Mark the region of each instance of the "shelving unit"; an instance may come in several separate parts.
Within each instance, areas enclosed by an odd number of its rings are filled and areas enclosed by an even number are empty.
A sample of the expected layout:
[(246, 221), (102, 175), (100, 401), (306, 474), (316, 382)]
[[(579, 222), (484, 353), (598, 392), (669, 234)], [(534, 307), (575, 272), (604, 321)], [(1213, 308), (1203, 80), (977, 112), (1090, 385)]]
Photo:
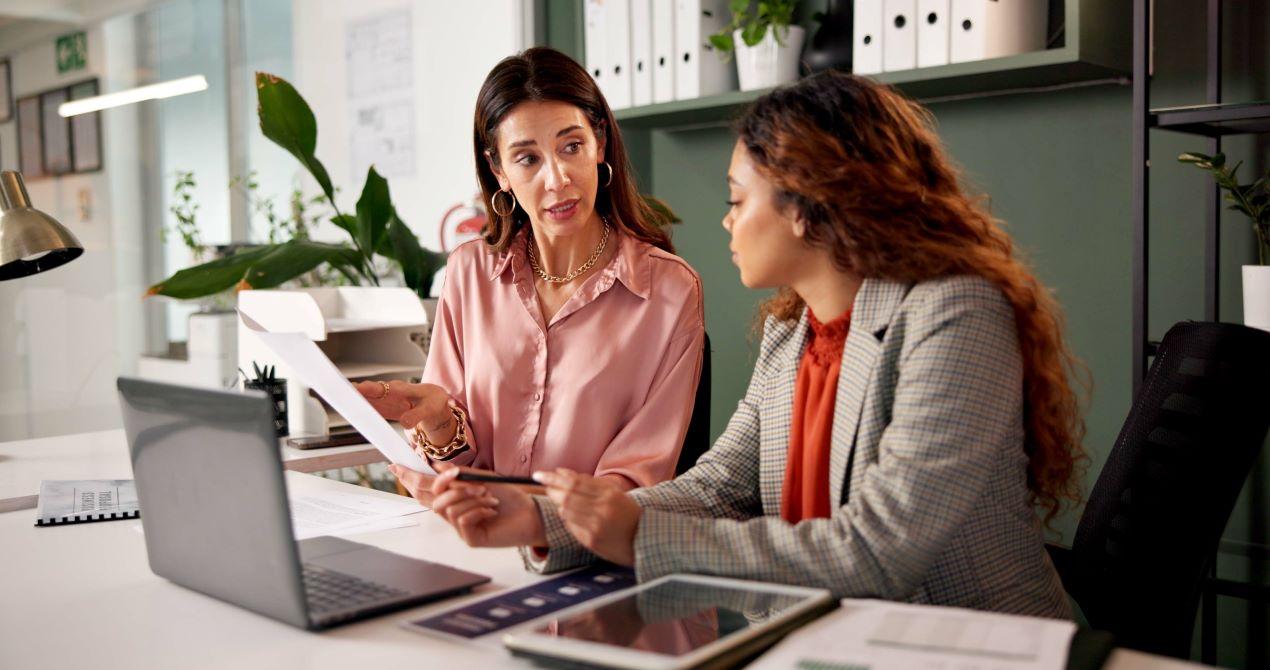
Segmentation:
[[(1131, 60), (1129, 51), (1118, 36), (1123, 35), (1129, 24), (1128, 4), (1095, 0), (1067, 0), (1063, 5), (1064, 37), (1063, 46), (1012, 56), (871, 75), (877, 81), (895, 86), (911, 97), (922, 99), (988, 93), (1013, 89), (1042, 87), (1089, 81), (1127, 79)], [(771, 89), (754, 91), (734, 91), (714, 96), (623, 109), (614, 112), (623, 129), (664, 129), (723, 122), (733, 117), (739, 109)]]
[[(1270, 101), (1222, 104), (1222, 0), (1208, 0), (1206, 46), (1206, 105), (1150, 109), (1151, 0), (1133, 0), (1133, 189), (1133, 343), (1133, 389), (1136, 397), (1158, 343), (1150, 340), (1148, 331), (1149, 265), (1149, 208), (1150, 130), (1159, 129), (1207, 137), (1206, 154), (1220, 153), (1222, 136), (1270, 132)], [(1205, 586), (1201, 604), (1201, 661), (1208, 664), (1216, 663), (1216, 598), (1218, 594), (1264, 603), (1267, 596), (1267, 588), (1215, 577), (1215, 556), (1212, 570)], [(1218, 321), (1220, 314), (1220, 219), (1222, 201), (1218, 185), (1211, 183), (1206, 193), (1204, 321)]]
[[(413, 292), (405, 288), (371, 287), (340, 287), (294, 290), (262, 290), (244, 291), (239, 294), (240, 307), (259, 317), (261, 325), (268, 330), (278, 332), (302, 332), (315, 342), (345, 377), (351, 380), (408, 380), (419, 377), (424, 366), (432, 316)], [(238, 361), (243, 370), (252, 370), (252, 363), (277, 366), (278, 375), (287, 379), (288, 418), (290, 435), (326, 435), (331, 428), (345, 426), (348, 422), (324, 403), (241, 322), (238, 327)]]

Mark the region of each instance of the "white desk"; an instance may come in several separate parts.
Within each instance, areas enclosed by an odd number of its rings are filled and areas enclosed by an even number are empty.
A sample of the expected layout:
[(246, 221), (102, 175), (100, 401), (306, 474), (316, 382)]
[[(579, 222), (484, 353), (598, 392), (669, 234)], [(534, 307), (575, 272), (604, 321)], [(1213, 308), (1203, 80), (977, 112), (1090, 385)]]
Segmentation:
[[(471, 595), (384, 616), (320, 633), (308, 633), (179, 587), (150, 573), (142, 535), (135, 520), (35, 528), (33, 511), (23, 510), (0, 515), (0, 668), (90, 667), (102, 670), (117, 668), (301, 668), (345, 670), (352, 668), (460, 668), (466, 670), (529, 666), (505, 653), (494, 639), (486, 643), (458, 643), (401, 630), (398, 623), (503, 589), (526, 585), (540, 578), (523, 571), (518, 555), (511, 549), (472, 549), (465, 546), (444, 522), (430, 513), (416, 515), (418, 526), (368, 533), (351, 539), (414, 557), (441, 562), (491, 576), (493, 581)], [(1118, 649), (1105, 667), (1111, 670), (1182, 669), (1200, 666)], [(293, 495), (345, 489), (351, 485), (303, 474), (288, 473), (288, 484)]]
[[(124, 430), (116, 429), (105, 431), (0, 443), (0, 513), (34, 507), (37, 503), (41, 480), (108, 479), (132, 479), (131, 466)], [(367, 444), (309, 450), (300, 450), (284, 446), (280, 449), (285, 469), (301, 472), (315, 472), (385, 461), (379, 451)]]

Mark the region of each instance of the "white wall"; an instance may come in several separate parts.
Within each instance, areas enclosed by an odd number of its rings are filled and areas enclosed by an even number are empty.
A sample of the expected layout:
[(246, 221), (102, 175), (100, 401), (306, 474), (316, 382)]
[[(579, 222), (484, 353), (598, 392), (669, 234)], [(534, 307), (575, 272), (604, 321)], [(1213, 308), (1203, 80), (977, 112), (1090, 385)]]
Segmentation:
[[(314, 109), (318, 127), (318, 154), (341, 193), (338, 198), (342, 211), (351, 212), (364, 182), (364, 174), (351, 179), (350, 130), (347, 75), (345, 65), (345, 31), (348, 23), (410, 7), (413, 35), (415, 134), (414, 175), (389, 177), (391, 194), (400, 216), (416, 233), (425, 247), (440, 249), (439, 220), (453, 204), (471, 197), (478, 190), (471, 148), (472, 120), (477, 93), (487, 73), (499, 60), (523, 49), (523, 7), (528, 0), (483, 0), (467, 2), (410, 2), (406, 0), (293, 0), (296, 87)], [(329, 224), (320, 231), (323, 239), (346, 239), (346, 234)], [(307, 188), (316, 191), (316, 186), (306, 177)]]
[[(133, 271), (140, 253), (134, 232), (139, 226), (137, 181), (128, 177), (135, 172), (136, 154), (129, 133), (135, 133), (135, 117), (122, 112), (103, 117), (103, 155), (106, 167), (102, 172), (36, 180), (26, 184), (34, 205), (68, 226), (86, 248), (82, 256), (69, 264), (42, 274), (0, 283), (0, 440), (101, 429), (119, 424), (114, 379), (139, 352), (139, 310), (141, 287)], [(11, 60), (15, 98), (96, 76), (105, 90), (130, 84), (110, 78), (108, 63), (132, 56), (132, 43), (119, 37), (130, 26), (111, 22), (87, 30), (89, 52), (87, 69), (58, 76), (52, 38), (8, 55)], [(0, 124), (0, 166), (17, 170), (16, 122)]]

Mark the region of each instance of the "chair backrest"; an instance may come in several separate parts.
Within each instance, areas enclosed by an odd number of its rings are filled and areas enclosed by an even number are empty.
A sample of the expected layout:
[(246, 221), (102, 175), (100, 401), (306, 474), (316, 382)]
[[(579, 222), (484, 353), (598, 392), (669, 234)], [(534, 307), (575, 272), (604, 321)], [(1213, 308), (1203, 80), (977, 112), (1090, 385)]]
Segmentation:
[(1096, 483), (1077, 530), (1064, 583), (1093, 626), (1113, 632), (1122, 646), (1180, 657), (1188, 656), (1201, 588), (1221, 536), (1270, 425), (1270, 333), (1234, 324), (1187, 322), (1176, 324), (1165, 336), (1119, 436)]
[(676, 477), (695, 465), (697, 461), (710, 447), (711, 357), (710, 340), (707, 332), (703, 341), (703, 358), (698, 386), (695, 394), (694, 405), (688, 428), (675, 471)]

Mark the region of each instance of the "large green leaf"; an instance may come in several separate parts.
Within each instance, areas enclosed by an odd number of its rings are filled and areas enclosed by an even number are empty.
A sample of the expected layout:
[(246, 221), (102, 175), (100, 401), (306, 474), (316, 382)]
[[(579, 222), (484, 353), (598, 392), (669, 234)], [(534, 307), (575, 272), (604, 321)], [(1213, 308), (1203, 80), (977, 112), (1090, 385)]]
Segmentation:
[(294, 240), (281, 245), (277, 245), (248, 268), (239, 286), (244, 289), (263, 289), (277, 286), (315, 268), (323, 263), (330, 263), (334, 265), (358, 265), (361, 256), (356, 250), (346, 246), (305, 240)]
[(371, 166), (368, 171), (362, 193), (356, 205), (357, 234), (359, 246), (368, 257), (373, 254), (383, 240), (393, 211), (387, 181)]
[(339, 214), (331, 217), (331, 222), (347, 232), (354, 242), (360, 238), (358, 230), (358, 221), (356, 217), (346, 214)]
[(384, 250), (383, 254), (397, 261), (401, 266), (405, 283), (422, 299), (430, 296), (433, 276), (446, 262), (445, 255), (421, 247), (415, 235), (394, 211), (391, 215), (387, 237), (390, 249)]
[(266, 137), (292, 154), (304, 165), (318, 183), (330, 202), (334, 202), (334, 190), (329, 176), (325, 168), (315, 156), (317, 130), (315, 117), (311, 109), (290, 83), (272, 74), (256, 72), (256, 83), (258, 94), (258, 114), (262, 132)]
[(146, 295), (160, 295), (181, 299), (193, 299), (221, 292), (234, 286), (239, 282), (250, 267), (280, 245), (269, 245), (262, 247), (244, 250), (232, 255), (179, 271), (163, 281), (150, 287)]

